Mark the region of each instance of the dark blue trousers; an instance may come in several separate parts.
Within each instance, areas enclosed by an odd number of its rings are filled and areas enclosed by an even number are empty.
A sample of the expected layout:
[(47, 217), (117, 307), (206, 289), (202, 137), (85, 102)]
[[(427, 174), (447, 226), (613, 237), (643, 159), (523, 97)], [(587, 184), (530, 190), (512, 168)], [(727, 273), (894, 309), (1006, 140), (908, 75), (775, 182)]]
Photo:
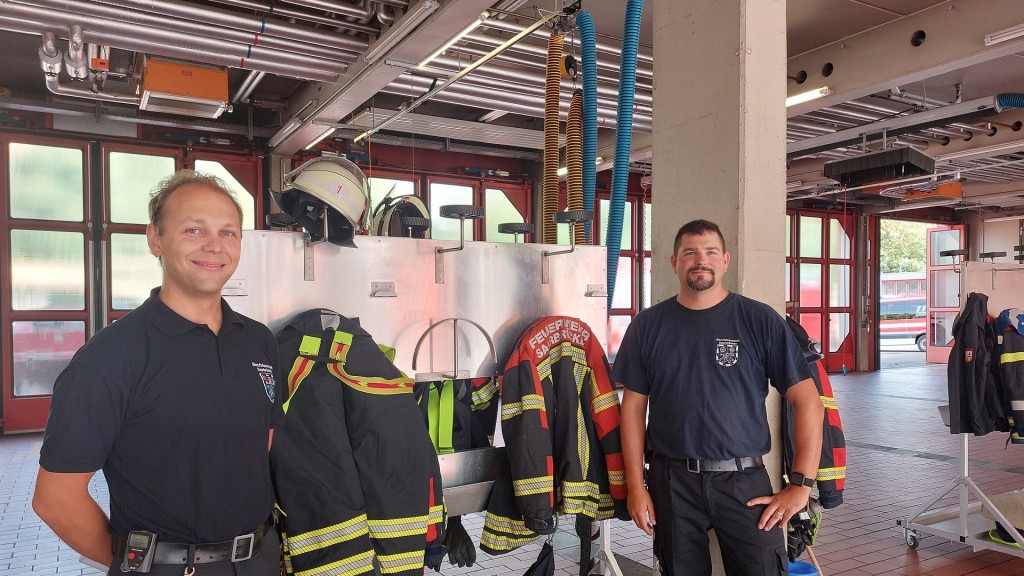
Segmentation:
[(767, 532), (756, 527), (765, 506), (746, 507), (748, 499), (774, 493), (764, 466), (756, 466), (737, 472), (710, 472), (694, 473), (687, 470), (686, 462), (658, 456), (652, 459), (648, 473), (648, 483), (656, 517), (654, 551), (666, 576), (709, 576), (712, 572), (708, 532), (714, 528), (720, 545), (725, 571), (730, 576), (788, 576), (788, 564), (784, 532), (779, 526)]

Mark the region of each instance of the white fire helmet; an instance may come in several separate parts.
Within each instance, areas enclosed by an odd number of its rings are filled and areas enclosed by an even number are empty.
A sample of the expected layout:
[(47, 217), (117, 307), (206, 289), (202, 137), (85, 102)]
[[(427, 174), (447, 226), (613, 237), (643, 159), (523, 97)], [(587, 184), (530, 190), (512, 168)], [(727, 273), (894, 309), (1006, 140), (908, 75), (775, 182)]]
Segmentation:
[[(300, 211), (307, 212), (306, 218), (295, 217), (314, 238), (322, 235), (324, 224), (322, 215), (323, 209), (316, 210), (309, 204), (320, 203), (328, 207), (328, 226), (329, 240), (336, 244), (351, 245), (351, 238), (355, 231), (361, 230), (364, 217), (370, 204), (370, 189), (367, 178), (357, 166), (346, 159), (334, 156), (327, 156), (310, 160), (285, 175), (285, 189), (281, 195), (274, 195), (283, 209), (294, 217), (299, 215), (293, 212)], [(343, 216), (346, 221), (340, 222), (335, 214)], [(315, 223), (308, 222), (310, 217)]]

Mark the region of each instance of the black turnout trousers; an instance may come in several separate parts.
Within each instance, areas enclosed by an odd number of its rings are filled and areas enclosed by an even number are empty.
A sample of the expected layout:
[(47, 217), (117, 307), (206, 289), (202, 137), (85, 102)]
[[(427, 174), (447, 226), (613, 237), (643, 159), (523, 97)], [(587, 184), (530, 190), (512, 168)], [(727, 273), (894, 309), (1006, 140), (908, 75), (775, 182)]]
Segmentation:
[(749, 499), (774, 493), (765, 466), (754, 466), (738, 472), (708, 472), (696, 473), (688, 471), (685, 460), (674, 460), (658, 456), (651, 461), (648, 476), (648, 483), (656, 516), (654, 551), (665, 576), (709, 576), (712, 572), (708, 531), (714, 528), (720, 545), (725, 571), (730, 576), (788, 576), (788, 561), (783, 530), (778, 527), (766, 532), (757, 527), (764, 505), (749, 507), (745, 504)]

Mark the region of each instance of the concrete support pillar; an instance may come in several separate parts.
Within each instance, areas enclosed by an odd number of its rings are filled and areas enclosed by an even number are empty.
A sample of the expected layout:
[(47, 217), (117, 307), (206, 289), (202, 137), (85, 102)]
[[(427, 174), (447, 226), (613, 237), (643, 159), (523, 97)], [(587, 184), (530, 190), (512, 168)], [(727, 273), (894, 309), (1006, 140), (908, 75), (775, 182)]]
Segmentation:
[[(785, 187), (786, 10), (786, 0), (680, 0), (654, 2), (654, 39), (653, 224), (653, 299), (659, 301), (678, 293), (678, 282), (669, 265), (674, 235), (682, 223), (701, 217), (720, 225), (733, 260), (724, 281), (727, 288), (784, 310)], [(774, 479), (779, 480), (779, 396), (771, 395), (768, 409), (775, 442), (768, 465)], [(715, 573), (723, 573), (719, 562)]]

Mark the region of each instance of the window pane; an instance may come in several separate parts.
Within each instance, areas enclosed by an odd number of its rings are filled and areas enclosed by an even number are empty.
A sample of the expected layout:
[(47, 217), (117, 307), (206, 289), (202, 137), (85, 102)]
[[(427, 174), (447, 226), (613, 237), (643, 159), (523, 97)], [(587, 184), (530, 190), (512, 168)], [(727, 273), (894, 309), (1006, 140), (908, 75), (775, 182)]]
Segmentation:
[(821, 244), (822, 230), (822, 219), (817, 217), (800, 216), (800, 243), (799, 256), (803, 257), (818, 258), (822, 257), (822, 248)]
[(84, 191), (83, 156), (82, 150), (16, 143), (10, 143), (9, 173), (10, 183), (10, 213), (13, 218), (68, 221), (79, 222), (83, 220)]
[(830, 313), (829, 334), (829, 351), (834, 352), (838, 351), (850, 333), (850, 313)]
[(822, 306), (822, 266), (819, 264), (811, 264), (803, 263), (799, 265), (800, 287), (800, 306), (816, 308)]
[(650, 251), (652, 246), (651, 242), (652, 234), (652, 204), (649, 202), (645, 202), (644, 205), (644, 245), (643, 243), (644, 250)]
[(931, 319), (932, 337), (929, 346), (950, 346), (953, 338), (952, 330), (957, 312), (931, 312)]
[(945, 269), (947, 270), (932, 270), (930, 280), (931, 289), (929, 295), (932, 307), (940, 307), (959, 308), (960, 303), (959, 294), (959, 274), (953, 270)]
[(850, 258), (851, 242), (849, 236), (838, 219), (829, 219), (830, 234), (829, 249), (831, 259), (832, 258), (846, 259)]
[(652, 271), (651, 267), (652, 263), (652, 259), (649, 257), (644, 258), (643, 281), (643, 287), (641, 305), (641, 309), (645, 309), (651, 307), (651, 293)]
[[(632, 202), (627, 201), (624, 205), (621, 239), (620, 250), (632, 250)], [(607, 244), (608, 221), (610, 206), (610, 200), (603, 199), (599, 201), (600, 217), (600, 225), (601, 235), (599, 239), (599, 245), (606, 246)]]
[(949, 250), (956, 250), (960, 249), (960, 230), (954, 229), (950, 230), (930, 232), (931, 236), (931, 253), (929, 257), (931, 265), (952, 265), (960, 258), (951, 256), (940, 256), (941, 252)]
[(386, 178), (373, 177), (368, 179), (370, 190), (370, 205), (375, 214), (379, 206), (390, 191), (390, 198), (413, 195), (415, 194), (415, 185), (413, 180), (401, 180)]
[(609, 362), (614, 362), (618, 350), (625, 332), (631, 322), (632, 317), (628, 315), (611, 315), (608, 321), (608, 341), (606, 345), (606, 351)]
[[(497, 189), (486, 189), (485, 204), (486, 241), (491, 242), (514, 243), (515, 235), (498, 232), (498, 226), (503, 223), (525, 223), (523, 216), (507, 197), (504, 191)], [(532, 241), (531, 237), (527, 236), (523, 241)]]
[(255, 229), (255, 198), (220, 162), (205, 160), (195, 160), (195, 171), (216, 176), (222, 180), (227, 186), (229, 191), (233, 192), (242, 209), (242, 230), (250, 230)]
[(15, 397), (47, 395), (51, 394), (56, 377), (67, 366), (75, 352), (85, 343), (85, 324), (81, 321), (35, 321), (33, 322), (12, 322), (13, 344), (13, 391)]
[[(447, 205), (473, 205), (473, 187), (438, 183), (430, 183), (430, 202), (431, 238), (437, 240), (459, 240), (459, 220), (441, 217), (440, 207)], [(466, 240), (474, 240), (472, 219), (463, 221)]]
[(613, 297), (612, 308), (617, 309), (628, 309), (632, 308), (633, 294), (633, 272), (632, 259), (629, 257), (620, 257), (618, 260), (615, 282), (615, 291)]
[(73, 232), (23, 230), (11, 230), (12, 305), (14, 310), (83, 310), (85, 302), (84, 234)]
[(821, 343), (822, 327), (822, 315), (817, 313), (801, 313), (799, 319), (800, 325), (807, 331), (809, 336), (815, 340)]
[(793, 264), (787, 261), (785, 268), (784, 277), (785, 295), (785, 302), (793, 302), (793, 297), (791, 281), (792, 269)]
[[(548, 224), (556, 227), (556, 241), (558, 245), (564, 245), (568, 246), (570, 243), (570, 224), (557, 224), (550, 220)], [(541, 230), (538, 228), (538, 238), (541, 234)], [(594, 232), (594, 228), (592, 226), (592, 233)], [(568, 210), (566, 208), (563, 212)]]
[(175, 170), (175, 159), (170, 157), (118, 152), (110, 152), (108, 160), (109, 164), (109, 188), (111, 221), (121, 223), (148, 224), (148, 204), (152, 191), (156, 189), (160, 181), (172, 175)]
[(835, 307), (846, 307), (850, 306), (851, 269), (849, 265), (830, 265), (829, 270), (830, 277), (829, 278), (830, 291), (829, 298), (829, 305)]
[(791, 229), (791, 215), (787, 214), (785, 218), (785, 255), (787, 258), (791, 256), (792, 232)]
[(130, 310), (141, 304), (149, 295), (152, 288), (162, 283), (162, 272), (157, 259), (150, 253), (146, 236), (139, 234), (111, 234), (110, 244), (111, 280), (111, 292), (112, 308), (116, 310)]

